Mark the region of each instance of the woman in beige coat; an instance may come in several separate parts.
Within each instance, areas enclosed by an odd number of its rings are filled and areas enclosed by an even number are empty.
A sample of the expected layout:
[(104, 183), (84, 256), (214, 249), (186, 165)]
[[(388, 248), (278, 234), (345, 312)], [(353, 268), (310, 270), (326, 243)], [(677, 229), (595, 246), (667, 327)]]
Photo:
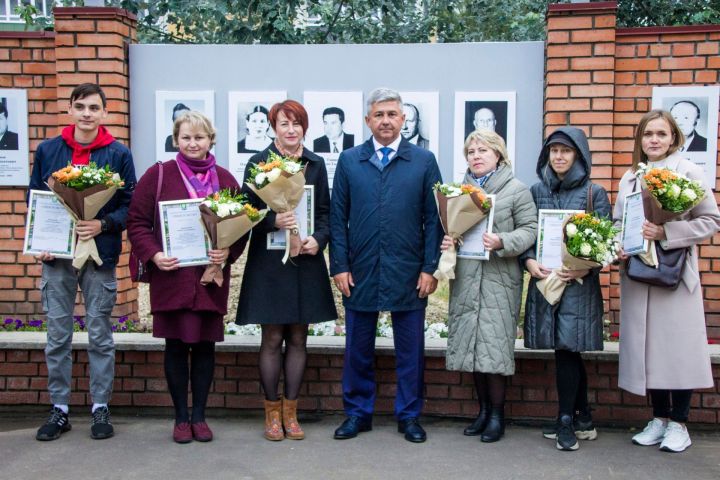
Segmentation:
[[(656, 225), (646, 221), (643, 226), (643, 236), (649, 240), (655, 240), (665, 249), (688, 248), (682, 279), (676, 291), (631, 280), (621, 268), (621, 299), (619, 387), (632, 393), (640, 395), (650, 394), (653, 407), (653, 418), (642, 432), (633, 437), (633, 443), (641, 445), (661, 445), (660, 450), (678, 452), (685, 450), (691, 443), (685, 424), (687, 420), (693, 389), (713, 387), (713, 380), (708, 350), (702, 292), (698, 270), (697, 244), (712, 237), (720, 228), (720, 214), (712, 191), (705, 185), (706, 195), (698, 205), (678, 218), (662, 225)], [(677, 148), (684, 143), (683, 135), (670, 113), (660, 110), (653, 110), (642, 117), (636, 132), (632, 168), (622, 176), (613, 215), (617, 226), (621, 221), (625, 196), (641, 188), (634, 172), (640, 162), (646, 163), (651, 167), (668, 168), (702, 183), (704, 176), (701, 168), (682, 157)]]
[[(464, 146), (468, 169), (463, 183), (479, 186), (489, 194), (495, 194), (495, 207), (492, 233), (484, 233), (484, 248), (490, 252), (489, 261), (458, 258), (454, 278), (450, 285), (449, 316), (448, 322), (449, 332), (446, 362), (447, 369), (472, 372), (480, 409), (478, 417), (463, 433), (469, 436), (481, 436), (482, 442), (496, 442), (504, 433), (504, 407), (506, 378), (514, 374), (514, 349), (524, 276), (517, 257), (535, 243), (537, 224), (537, 212), (529, 188), (514, 178), (503, 139), (495, 133), (488, 130), (476, 130), (469, 135)], [(445, 236), (442, 249), (447, 249), (452, 243), (452, 237)]]

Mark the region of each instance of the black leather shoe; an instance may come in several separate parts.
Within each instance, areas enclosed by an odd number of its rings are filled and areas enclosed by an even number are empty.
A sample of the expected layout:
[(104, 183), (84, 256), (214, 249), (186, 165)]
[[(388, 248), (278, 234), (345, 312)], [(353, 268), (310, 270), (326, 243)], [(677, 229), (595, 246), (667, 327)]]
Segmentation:
[(366, 432), (372, 430), (372, 424), (371, 420), (364, 420), (356, 416), (350, 416), (334, 431), (334, 439), (348, 439), (356, 437), (361, 432)]
[(487, 424), (489, 420), (489, 410), (484, 407), (482, 407), (477, 417), (468, 427), (464, 429), (463, 434), (467, 436), (477, 436), (482, 434), (486, 428)]
[(481, 441), (486, 443), (495, 442), (501, 439), (504, 434), (505, 429), (504, 422), (504, 408), (492, 408), (487, 426), (481, 436)]
[(404, 433), (405, 440), (416, 443), (421, 443), (426, 441), (427, 437), (426, 433), (419, 423), (418, 418), (410, 418), (398, 422), (398, 432)]

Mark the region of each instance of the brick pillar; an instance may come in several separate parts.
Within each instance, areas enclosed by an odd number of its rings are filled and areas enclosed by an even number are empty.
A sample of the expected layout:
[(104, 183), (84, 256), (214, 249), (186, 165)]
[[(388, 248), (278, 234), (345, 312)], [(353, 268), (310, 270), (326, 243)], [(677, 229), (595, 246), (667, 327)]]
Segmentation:
[[(80, 83), (91, 82), (99, 84), (106, 93), (109, 113), (104, 123), (116, 139), (129, 146), (130, 142), (129, 115), (129, 79), (128, 44), (136, 41), (136, 18), (125, 10), (116, 8), (94, 7), (54, 8), (55, 28), (57, 99), (57, 124), (60, 128), (68, 123), (68, 103), (72, 89)], [(127, 242), (124, 242), (124, 251), (119, 263), (117, 272), (118, 284), (118, 297), (113, 316), (127, 315), (137, 317), (137, 290), (129, 279)]]
[[(546, 136), (558, 127), (568, 125), (583, 129), (588, 137), (592, 156), (592, 180), (610, 191), (612, 186), (612, 178), (615, 69), (616, 2), (600, 2), (564, 4), (552, 4), (548, 6), (546, 52), (544, 132)], [(610, 299), (610, 275), (603, 272), (601, 279), (605, 301)]]

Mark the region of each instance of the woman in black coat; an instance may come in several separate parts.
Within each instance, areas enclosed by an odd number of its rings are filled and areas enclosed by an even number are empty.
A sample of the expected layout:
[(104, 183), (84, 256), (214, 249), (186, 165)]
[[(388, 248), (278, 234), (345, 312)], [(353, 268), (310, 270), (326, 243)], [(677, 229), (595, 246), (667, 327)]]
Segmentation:
[[(600, 286), (599, 269), (560, 272), (559, 276), (568, 283), (559, 302), (553, 306), (549, 304), (536, 286), (539, 280), (547, 277), (552, 272), (537, 261), (534, 246), (522, 256), (521, 260), (531, 276), (526, 303), (524, 330), (525, 347), (536, 349), (555, 349), (556, 376), (559, 404), (557, 426), (544, 432), (545, 437), (556, 439), (557, 448), (563, 450), (577, 450), (577, 438), (594, 440), (597, 434), (592, 424), (587, 393), (587, 378), (580, 352), (603, 349), (603, 300)], [(602, 217), (610, 216), (610, 206), (607, 193), (602, 186), (592, 183), (590, 179), (591, 159), (587, 138), (582, 130), (572, 127), (562, 127), (551, 134), (545, 142), (538, 161), (537, 172), (540, 181), (531, 187), (531, 193), (538, 209), (590, 210)], [(582, 284), (573, 280), (582, 278)]]
[[(329, 240), (329, 219), (330, 199), (327, 172), (323, 159), (303, 147), (303, 139), (308, 126), (308, 116), (302, 105), (290, 99), (273, 106), (269, 114), (270, 123), (277, 135), (273, 144), (251, 158), (245, 170), (244, 179), (248, 180), (251, 165), (265, 161), (271, 151), (283, 156), (297, 158), (305, 167), (306, 185), (314, 185), (314, 232), (304, 241), (300, 255), (282, 263), (284, 250), (267, 250), (268, 234), (297, 224), (294, 212), (280, 213), (270, 212), (253, 230), (239, 300), (236, 324), (261, 324), (262, 332), (259, 363), (261, 382), (265, 395), (265, 437), (270, 440), (303, 439), (304, 434), (296, 419), (297, 400), (306, 362), (306, 344), (309, 324), (337, 319), (337, 314), (323, 252)], [(244, 184), (243, 191), (256, 208), (267, 208), (263, 201)], [(280, 371), (284, 371), (284, 396), (278, 394)], [(283, 340), (286, 350), (283, 356)]]

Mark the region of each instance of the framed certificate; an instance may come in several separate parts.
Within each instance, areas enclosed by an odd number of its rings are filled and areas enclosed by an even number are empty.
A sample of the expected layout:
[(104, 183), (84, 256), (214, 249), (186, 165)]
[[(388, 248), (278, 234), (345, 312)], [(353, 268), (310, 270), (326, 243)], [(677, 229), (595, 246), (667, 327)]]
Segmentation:
[[(302, 240), (306, 238), (314, 233), (314, 185), (305, 185), (305, 191), (297, 207), (294, 212), (299, 226), (299, 235)], [(275, 232), (270, 232), (267, 234), (266, 247), (269, 250), (286, 250), (286, 242), (285, 229), (280, 229)]]
[(23, 254), (37, 255), (43, 252), (47, 252), (58, 258), (73, 259), (75, 247), (75, 229), (76, 223), (54, 193), (46, 191), (31, 190), (30, 195), (26, 223)]
[(646, 253), (649, 247), (649, 241), (644, 238), (642, 234), (642, 226), (645, 220), (642, 195), (642, 190), (625, 196), (623, 207), (621, 243), (624, 252), (628, 255), (634, 255)]
[(562, 210), (540, 209), (538, 215), (538, 231), (536, 248), (537, 262), (549, 269), (557, 269), (562, 266), (561, 257), (562, 224), (566, 216), (584, 212), (584, 210)]
[(495, 201), (495, 195), (489, 193), (488, 197), (491, 201), (492, 207), (488, 215), (481, 221), (464, 233), (462, 237), (462, 244), (458, 246), (457, 256), (460, 258), (479, 260), (489, 260), (490, 256), (490, 252), (485, 249), (483, 241), (483, 237), (484, 233), (492, 233), (492, 227), (494, 219)]
[(158, 202), (162, 235), (163, 251), (166, 256), (179, 258), (179, 267), (198, 265), (205, 265), (210, 263), (208, 252), (211, 247), (210, 241), (202, 224), (199, 207), (203, 199), (186, 199), (188, 200), (166, 201)]

